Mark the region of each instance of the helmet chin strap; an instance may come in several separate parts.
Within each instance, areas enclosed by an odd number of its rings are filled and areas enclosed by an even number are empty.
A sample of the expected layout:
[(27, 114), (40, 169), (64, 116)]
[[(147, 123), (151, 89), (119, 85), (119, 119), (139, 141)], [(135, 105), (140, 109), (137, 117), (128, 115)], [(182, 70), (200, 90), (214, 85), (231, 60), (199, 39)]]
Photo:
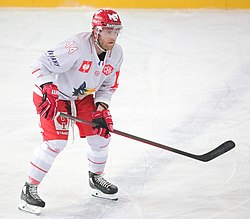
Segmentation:
[(102, 27), (96, 27), (96, 31), (97, 36), (95, 39), (95, 33), (94, 32), (95, 30), (93, 30), (94, 41), (96, 46), (103, 52), (107, 52), (107, 50), (101, 47), (101, 46), (98, 39), (99, 37), (99, 35), (102, 29)]
[(97, 38), (94, 40), (97, 47), (103, 52), (107, 52), (107, 50), (102, 48), (98, 40), (98, 38)]

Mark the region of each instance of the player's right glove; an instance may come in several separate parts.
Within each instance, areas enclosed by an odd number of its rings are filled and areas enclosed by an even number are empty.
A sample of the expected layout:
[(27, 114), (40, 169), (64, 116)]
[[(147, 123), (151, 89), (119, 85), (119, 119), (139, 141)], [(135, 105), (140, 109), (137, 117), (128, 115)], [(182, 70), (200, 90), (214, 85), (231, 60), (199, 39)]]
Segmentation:
[(42, 100), (41, 104), (39, 105), (37, 109), (37, 113), (41, 116), (49, 120), (53, 120), (57, 112), (58, 96), (59, 91), (57, 86), (51, 83), (49, 84), (44, 84), (42, 90), (43, 97)]
[(101, 111), (97, 111), (93, 112), (92, 117), (93, 118), (92, 122), (96, 124), (97, 124), (97, 126), (93, 128), (94, 134), (97, 134), (105, 138), (109, 138), (110, 136), (110, 130), (112, 133), (113, 129), (113, 124), (112, 117), (109, 110), (103, 110)]

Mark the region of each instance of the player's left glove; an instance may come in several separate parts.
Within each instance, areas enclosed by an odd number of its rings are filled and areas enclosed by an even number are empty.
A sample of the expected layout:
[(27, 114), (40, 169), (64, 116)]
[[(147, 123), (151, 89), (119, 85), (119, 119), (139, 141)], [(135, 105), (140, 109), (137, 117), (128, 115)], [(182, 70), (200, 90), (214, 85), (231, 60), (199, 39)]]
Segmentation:
[(97, 126), (93, 128), (94, 134), (97, 134), (105, 138), (109, 138), (110, 137), (110, 133), (108, 133), (113, 131), (113, 124), (112, 117), (109, 110), (104, 110), (100, 111), (97, 111), (93, 112), (92, 117), (93, 118), (92, 122), (98, 125)]
[(49, 120), (53, 120), (57, 112), (57, 108), (58, 96), (59, 91), (56, 85), (52, 84), (44, 84), (42, 89), (43, 97), (41, 104), (39, 105), (37, 109), (37, 113), (41, 116)]

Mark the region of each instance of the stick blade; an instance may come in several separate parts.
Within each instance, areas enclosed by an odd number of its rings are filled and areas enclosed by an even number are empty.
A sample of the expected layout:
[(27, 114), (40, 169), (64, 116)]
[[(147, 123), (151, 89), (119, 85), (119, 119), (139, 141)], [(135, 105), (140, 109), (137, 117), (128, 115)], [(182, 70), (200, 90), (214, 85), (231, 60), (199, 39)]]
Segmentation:
[(209, 161), (229, 151), (235, 147), (235, 143), (231, 140), (229, 140), (225, 142), (218, 146), (218, 147), (207, 153), (206, 154), (200, 155), (198, 159), (205, 162)]

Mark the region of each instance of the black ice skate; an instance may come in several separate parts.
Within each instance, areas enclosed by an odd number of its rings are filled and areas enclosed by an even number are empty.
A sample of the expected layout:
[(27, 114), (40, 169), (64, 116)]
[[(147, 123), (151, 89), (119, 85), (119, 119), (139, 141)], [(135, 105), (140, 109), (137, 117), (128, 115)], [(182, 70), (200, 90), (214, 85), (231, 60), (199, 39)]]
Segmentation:
[(39, 196), (37, 192), (37, 185), (33, 184), (30, 184), (26, 182), (22, 190), (21, 197), (21, 202), (19, 206), (18, 207), (19, 209), (30, 213), (37, 214), (37, 215), (41, 213), (41, 210), (44, 206), (45, 208), (45, 203)]
[(89, 184), (92, 190), (92, 196), (97, 197), (113, 200), (118, 200), (117, 194), (116, 193), (118, 192), (118, 188), (116, 186), (105, 180), (101, 174), (95, 174), (91, 172), (89, 172)]

